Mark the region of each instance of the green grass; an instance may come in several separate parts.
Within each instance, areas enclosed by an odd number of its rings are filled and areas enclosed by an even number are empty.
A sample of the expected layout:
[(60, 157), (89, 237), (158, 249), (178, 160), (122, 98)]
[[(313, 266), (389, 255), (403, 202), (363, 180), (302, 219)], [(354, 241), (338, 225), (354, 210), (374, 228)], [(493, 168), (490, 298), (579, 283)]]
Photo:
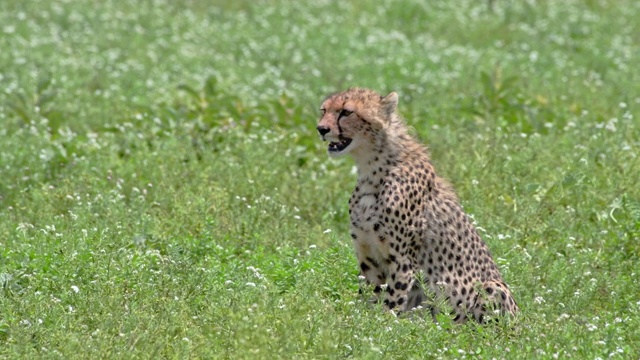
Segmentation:
[[(0, 8), (0, 358), (577, 358), (640, 358), (640, 142), (639, 3), (635, 1), (493, 1), (416, 1), (300, 2), (274, 1), (4, 1)], [(403, 317), (397, 319), (358, 298), (357, 269), (348, 234), (347, 202), (355, 177), (351, 159), (329, 159), (315, 132), (319, 103), (328, 93), (358, 85), (401, 94), (400, 111), (429, 147), (438, 170), (452, 182), (493, 253), (522, 310), (510, 324), (482, 327)]]

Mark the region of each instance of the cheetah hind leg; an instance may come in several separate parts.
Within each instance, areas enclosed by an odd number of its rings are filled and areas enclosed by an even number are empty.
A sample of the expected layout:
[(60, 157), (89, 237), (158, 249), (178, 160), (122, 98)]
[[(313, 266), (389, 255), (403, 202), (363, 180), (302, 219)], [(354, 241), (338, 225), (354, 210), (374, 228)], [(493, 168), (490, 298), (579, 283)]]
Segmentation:
[(473, 315), (476, 321), (480, 323), (485, 323), (490, 319), (493, 321), (498, 321), (498, 317), (495, 315), (514, 315), (518, 312), (518, 308), (509, 289), (507, 287), (503, 282), (490, 280), (485, 282), (479, 292), (479, 298), (473, 309)]

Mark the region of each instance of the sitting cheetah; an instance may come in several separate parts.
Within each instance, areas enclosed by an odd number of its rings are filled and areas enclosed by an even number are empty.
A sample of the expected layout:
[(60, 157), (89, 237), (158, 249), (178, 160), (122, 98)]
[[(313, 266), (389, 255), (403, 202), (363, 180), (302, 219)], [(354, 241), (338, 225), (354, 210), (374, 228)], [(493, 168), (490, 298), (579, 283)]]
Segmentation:
[[(349, 202), (351, 233), (362, 276), (375, 287), (374, 292), (381, 293), (386, 284), (385, 307), (394, 312), (410, 310), (425, 303), (434, 313), (438, 310), (430, 306), (437, 300), (448, 300), (454, 311), (454, 322), (464, 322), (469, 315), (482, 324), (493, 308), (500, 313), (516, 315), (518, 308), (486, 246), (463, 211), (450, 185), (436, 174), (426, 148), (409, 135), (407, 127), (397, 112), (398, 95), (393, 92), (384, 97), (369, 89), (353, 88), (330, 96), (321, 104), (321, 117), (317, 129), (323, 140), (329, 141), (328, 152), (332, 157), (350, 153), (355, 160), (358, 171), (358, 181)], [(429, 288), (425, 293), (422, 284)]]

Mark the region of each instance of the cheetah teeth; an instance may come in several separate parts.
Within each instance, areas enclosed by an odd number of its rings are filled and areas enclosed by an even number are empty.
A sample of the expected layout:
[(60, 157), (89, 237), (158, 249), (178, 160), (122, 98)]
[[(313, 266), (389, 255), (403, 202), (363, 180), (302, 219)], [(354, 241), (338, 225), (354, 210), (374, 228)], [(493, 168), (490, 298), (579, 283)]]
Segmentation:
[(346, 138), (342, 138), (337, 142), (330, 142), (328, 146), (328, 151), (331, 152), (340, 152), (347, 148), (350, 144), (352, 141), (352, 139)]

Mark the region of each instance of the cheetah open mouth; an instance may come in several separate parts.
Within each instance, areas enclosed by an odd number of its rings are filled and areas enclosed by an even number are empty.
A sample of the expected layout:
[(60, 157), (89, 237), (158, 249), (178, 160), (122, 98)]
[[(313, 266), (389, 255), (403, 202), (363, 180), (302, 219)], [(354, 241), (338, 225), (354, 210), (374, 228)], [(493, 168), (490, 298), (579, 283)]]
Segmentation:
[(340, 152), (344, 150), (351, 144), (352, 140), (353, 139), (341, 137), (340, 138), (338, 142), (330, 142), (328, 145), (328, 151), (331, 153), (336, 153)]

